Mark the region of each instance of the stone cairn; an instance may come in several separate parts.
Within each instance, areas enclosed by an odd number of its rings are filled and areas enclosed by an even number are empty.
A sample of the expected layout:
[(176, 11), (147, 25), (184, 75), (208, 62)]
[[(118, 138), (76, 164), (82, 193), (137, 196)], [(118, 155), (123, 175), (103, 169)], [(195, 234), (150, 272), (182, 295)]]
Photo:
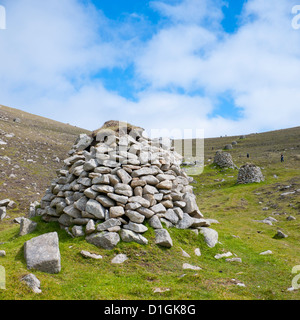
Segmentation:
[(254, 183), (254, 182), (258, 183), (265, 180), (260, 168), (257, 166), (256, 165), (247, 163), (247, 164), (244, 165), (240, 167), (238, 174), (237, 183), (243, 184), (250, 183)]
[(232, 159), (232, 157), (230, 153), (219, 151), (217, 151), (214, 158), (214, 162), (213, 163), (218, 165), (219, 166), (223, 168), (237, 168), (237, 167), (234, 163)]
[(84, 236), (87, 241), (99, 247), (110, 250), (114, 248), (120, 241), (147, 244), (148, 240), (143, 235), (148, 229), (144, 222), (148, 221), (151, 227), (155, 229), (155, 243), (170, 248), (173, 244), (167, 229), (163, 228), (162, 221), (167, 228), (174, 227), (181, 229), (199, 229), (210, 226), (210, 222), (204, 219), (197, 206), (193, 188), (189, 184), (192, 180), (180, 166), (182, 158), (171, 146), (171, 139), (168, 145), (160, 139), (149, 139), (142, 128), (136, 127), (116, 121), (109, 121), (91, 135), (81, 134), (70, 151), (68, 158), (64, 160), (64, 166), (56, 172), (58, 176), (54, 179), (41, 202), (42, 218), (45, 222), (56, 221), (73, 237)]

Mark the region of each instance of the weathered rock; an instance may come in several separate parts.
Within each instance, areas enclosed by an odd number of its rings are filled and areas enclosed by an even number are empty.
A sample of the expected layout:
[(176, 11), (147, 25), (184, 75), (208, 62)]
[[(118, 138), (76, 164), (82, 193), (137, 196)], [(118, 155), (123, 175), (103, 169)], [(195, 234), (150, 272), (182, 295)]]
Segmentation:
[(121, 195), (129, 197), (131, 197), (133, 194), (132, 188), (129, 185), (125, 184), (119, 183), (117, 184), (116, 184), (114, 188), (114, 192)]
[(135, 211), (131, 210), (126, 210), (125, 214), (130, 220), (131, 221), (135, 223), (139, 223), (141, 224), (145, 220), (145, 216)]
[(186, 229), (190, 228), (193, 224), (194, 223), (194, 219), (187, 214), (188, 213), (183, 213), (183, 216), (181, 220), (179, 220), (178, 225), (177, 223), (176, 228), (181, 229)]
[(122, 241), (127, 242), (136, 242), (140, 244), (144, 245), (148, 244), (148, 240), (143, 236), (142, 235), (131, 230), (121, 229), (120, 235), (122, 240)]
[(179, 220), (179, 219), (178, 215), (173, 211), (175, 210), (169, 209), (168, 209), (164, 216), (167, 219), (173, 224), (177, 224)]
[(75, 202), (74, 203), (74, 208), (78, 209), (80, 211), (85, 211), (87, 203), (90, 200), (86, 197), (84, 196), (82, 197), (78, 200)]
[(90, 214), (97, 218), (98, 219), (104, 219), (105, 217), (105, 210), (103, 206), (97, 201), (92, 199), (91, 199), (87, 202), (85, 211)]
[(154, 215), (154, 212), (153, 211), (149, 209), (144, 207), (141, 207), (136, 210), (136, 211), (141, 214), (145, 216), (145, 218), (149, 219), (150, 218)]
[(202, 270), (202, 268), (197, 266), (196, 266), (186, 263), (183, 264), (183, 269), (198, 270)]
[(156, 187), (150, 186), (151, 185), (146, 185), (143, 189), (143, 194), (150, 194), (155, 195), (153, 194), (158, 194), (159, 192)]
[(102, 223), (98, 225), (97, 226), (97, 231), (104, 231), (117, 226), (121, 226), (121, 221), (118, 219), (112, 218), (110, 219), (109, 219)]
[(149, 209), (152, 210), (155, 214), (162, 213), (166, 213), (167, 209), (160, 203), (158, 204), (153, 206)]
[(59, 217), (58, 222), (62, 225), (68, 227), (72, 225), (73, 223), (74, 218), (73, 218), (70, 216), (66, 214), (63, 214)]
[(232, 254), (231, 252), (227, 252), (222, 254), (217, 254), (213, 257), (216, 259), (220, 259), (225, 257), (229, 257), (233, 255)]
[(289, 236), (287, 235), (280, 230), (277, 230), (277, 235), (276, 233), (275, 237), (280, 238), (285, 238)]
[(163, 227), (159, 218), (156, 215), (152, 216), (149, 220), (149, 224), (152, 228), (157, 229), (162, 229)]
[(159, 189), (163, 189), (170, 190), (172, 189), (172, 185), (173, 185), (171, 181), (169, 180), (164, 180), (162, 181), (156, 185), (156, 188)]
[(42, 292), (40, 288), (40, 282), (37, 277), (33, 274), (29, 274), (23, 277), (22, 277), (21, 281), (24, 281), (28, 286), (34, 293), (38, 294)]
[(207, 245), (211, 248), (215, 247), (215, 246), (218, 242), (218, 232), (215, 230), (210, 228), (200, 227), (199, 229), (201, 234), (204, 236), (204, 239)]
[(117, 171), (117, 174), (119, 178), (120, 178), (123, 184), (128, 184), (132, 181), (132, 177), (123, 169), (121, 169)]
[(156, 185), (160, 182), (159, 181), (154, 175), (145, 175), (147, 176), (143, 176), (140, 178), (143, 182), (144, 181), (149, 185)]
[(147, 175), (155, 175), (160, 172), (159, 171), (157, 167), (146, 167), (142, 168), (138, 170), (133, 171), (132, 176), (133, 177), (139, 177)]
[(118, 233), (114, 232), (110, 232), (104, 231), (105, 232), (96, 233), (89, 235), (86, 237), (86, 241), (98, 247), (100, 247), (107, 250), (111, 250), (119, 243), (120, 239), (120, 237)]
[(122, 204), (126, 204), (128, 201), (128, 197), (126, 196), (119, 195), (112, 193), (108, 193), (107, 196), (111, 198), (113, 200)]
[(111, 261), (112, 264), (121, 264), (125, 262), (127, 259), (128, 261), (128, 256), (127, 258), (126, 254), (118, 254), (118, 255), (114, 257)]
[(88, 235), (92, 233), (96, 230), (95, 223), (93, 219), (90, 219), (87, 224), (86, 226), (85, 233)]
[(77, 209), (73, 206), (75, 205), (70, 205), (66, 207), (65, 207), (63, 211), (66, 214), (73, 218), (80, 218), (81, 216), (81, 212)]
[(0, 200), (0, 207), (7, 207), (9, 204), (11, 200), (9, 199), (3, 199), (5, 200)]
[(241, 263), (242, 261), (242, 259), (237, 257), (233, 257), (235, 258), (228, 258), (224, 260), (227, 262), (237, 262)]
[(268, 251), (261, 252), (260, 255), (269, 255), (274, 253), (270, 250), (266, 250)]
[(77, 151), (81, 151), (85, 149), (89, 146), (90, 146), (91, 142), (92, 142), (92, 138), (90, 137), (85, 134), (81, 134), (77, 140), (76, 141), (74, 147)]
[(192, 225), (193, 228), (202, 227), (210, 227), (211, 224), (210, 223), (208, 220), (200, 218), (201, 219), (198, 219), (194, 218), (194, 221)]
[(111, 207), (109, 210), (110, 219), (111, 218), (115, 218), (123, 216), (125, 213), (124, 208), (120, 206), (115, 206), (117, 207)]
[(94, 185), (92, 186), (92, 190), (94, 190), (94, 191), (107, 194), (108, 193), (113, 193), (114, 191), (114, 187), (106, 185)]
[(135, 202), (140, 203), (143, 207), (148, 208), (150, 207), (150, 202), (142, 197), (140, 196), (132, 196), (134, 197), (130, 197), (128, 200), (128, 202)]
[(137, 223), (135, 223), (131, 221), (126, 225), (124, 225), (123, 229), (128, 229), (137, 233), (143, 233), (147, 231), (148, 229), (145, 225)]
[(6, 207), (0, 207), (0, 220), (3, 220), (6, 216)]
[(37, 225), (37, 223), (33, 221), (29, 220), (31, 219), (24, 218), (23, 220), (22, 218), (20, 225), (20, 229), (19, 236), (23, 236), (28, 234), (32, 232), (36, 229)]
[(83, 250), (80, 252), (83, 257), (85, 258), (89, 258), (98, 260), (104, 258), (100, 255), (93, 254), (87, 251)]
[(164, 247), (168, 247), (169, 248), (173, 246), (173, 242), (168, 231), (165, 229), (155, 229), (155, 242), (156, 244)]
[(201, 252), (199, 248), (196, 248), (194, 251), (195, 255), (197, 256), (201, 256)]
[(50, 273), (59, 273), (61, 269), (61, 260), (59, 248), (59, 243), (58, 236), (56, 232), (52, 232), (34, 238), (25, 242), (24, 247), (24, 254), (28, 269), (35, 269), (43, 272)]
[(81, 225), (77, 225), (73, 226), (72, 231), (72, 235), (73, 233), (74, 237), (81, 237), (85, 235), (83, 228)]

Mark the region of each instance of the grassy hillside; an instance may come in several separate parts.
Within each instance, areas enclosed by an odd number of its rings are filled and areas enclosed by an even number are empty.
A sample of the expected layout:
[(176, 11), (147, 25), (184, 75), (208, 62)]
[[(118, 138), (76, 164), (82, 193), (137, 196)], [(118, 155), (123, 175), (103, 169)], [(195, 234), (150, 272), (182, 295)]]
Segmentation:
[[(35, 200), (40, 200), (45, 189), (61, 164), (53, 161), (54, 154), (63, 160), (79, 132), (83, 130), (23, 113), (24, 117), (20, 125), (10, 121), (0, 122), (2, 131), (15, 133), (13, 140), (8, 140), (1, 151), (1, 156), (8, 155), (12, 160), (12, 166), (3, 166), (7, 172), (1, 178), (1, 198), (11, 198), (17, 202), (17, 208), (9, 211), (10, 218), (0, 222), (0, 250), (6, 250), (6, 257), (0, 257), (0, 264), (6, 268), (6, 290), (0, 290), (0, 299), (11, 299), (22, 300), (27, 299), (54, 300), (58, 299), (95, 300), (127, 299), (148, 300), (165, 299), (204, 300), (249, 299), (253, 300), (274, 299), (300, 299), (300, 290), (289, 291), (293, 277), (292, 268), (296, 265), (300, 265), (300, 204), (299, 195), (300, 183), (299, 160), (300, 128), (296, 128), (267, 133), (250, 135), (243, 139), (236, 137), (226, 137), (205, 140), (205, 166), (203, 174), (194, 177), (194, 190), (200, 210), (206, 218), (218, 219), (219, 223), (212, 224), (212, 228), (218, 231), (220, 243), (213, 248), (208, 248), (201, 235), (197, 235), (191, 230), (168, 229), (175, 245), (169, 249), (157, 247), (154, 242), (154, 232), (150, 227), (144, 236), (150, 241), (147, 246), (131, 243), (120, 243), (112, 252), (100, 249), (88, 243), (82, 238), (71, 239), (56, 223), (46, 224), (38, 218), (33, 219), (38, 222), (38, 228), (31, 234), (22, 237), (18, 236), (19, 226), (12, 223), (13, 217), (27, 214), (26, 205)], [(20, 279), (31, 271), (27, 270), (24, 258), (23, 243), (36, 236), (51, 231), (58, 231), (62, 261), (62, 271), (58, 274), (54, 275), (33, 271), (41, 282), (42, 294), (34, 294)], [(235, 140), (239, 143), (230, 152), (238, 167), (248, 161), (260, 166), (266, 179), (262, 184), (236, 185), (237, 169), (221, 169), (211, 164), (215, 151)], [(227, 262), (224, 258), (217, 260), (214, 255), (229, 251), (236, 257), (241, 258), (243, 262)], [(117, 253), (126, 253), (129, 259), (121, 265), (111, 264), (111, 260)], [(94, 260), (83, 258), (80, 253), (81, 249), (102, 255), (104, 259)], [(20, 116), (20, 111), (1, 107), (0, 114), (6, 113), (11, 119), (16, 116)], [(15, 171), (18, 179), (11, 181), (8, 176), (16, 163), (21, 167)], [(262, 220), (270, 215), (278, 221), (269, 225), (254, 220)], [(183, 270), (183, 263), (201, 267), (201, 270)], [(280, 240), (275, 236), (279, 228), (289, 237)], [(270, 255), (260, 255), (260, 253), (269, 249), (274, 253)], [(285, 155), (285, 162), (280, 164), (280, 155), (283, 151)], [(280, 195), (287, 190), (296, 192), (287, 196)], [(196, 256), (193, 251), (200, 247), (201, 257)], [(190, 258), (182, 256), (181, 248), (189, 254)], [(28, 158), (37, 161), (34, 165), (26, 162)], [(286, 220), (291, 214), (297, 220)], [(250, 160), (245, 158), (246, 152), (250, 152)]]
[[(50, 182), (56, 175), (55, 171), (61, 167), (61, 160), (65, 159), (68, 152), (74, 143), (78, 135), (89, 131), (21, 111), (16, 109), (6, 107), (0, 105), (0, 140), (7, 144), (0, 144), (0, 189), (1, 199), (8, 198), (15, 201), (18, 205), (15, 211), (16, 215), (24, 214), (28, 209), (31, 201), (40, 200)], [(0, 230), (4, 228), (0, 223)], [(16, 123), (14, 119), (20, 119)]]

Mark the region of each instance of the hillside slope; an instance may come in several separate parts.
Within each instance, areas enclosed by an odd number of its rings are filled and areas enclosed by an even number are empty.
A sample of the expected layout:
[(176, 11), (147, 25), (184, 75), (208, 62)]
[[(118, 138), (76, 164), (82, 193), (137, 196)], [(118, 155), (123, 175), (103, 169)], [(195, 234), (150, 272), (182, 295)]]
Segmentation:
[(0, 166), (1, 170), (0, 177), (0, 189), (1, 199), (9, 198), (17, 203), (16, 214), (27, 212), (31, 201), (39, 201), (44, 193), (50, 182), (56, 175), (56, 170), (61, 166), (60, 161), (66, 158), (67, 153), (80, 133), (87, 133), (88, 131), (83, 129), (24, 112), (20, 110), (7, 107), (0, 105)]
[[(41, 199), (60, 165), (57, 158), (64, 159), (79, 133), (87, 131), (5, 107), (0, 107), (0, 139), (6, 143), (0, 146), (0, 164), (2, 173), (0, 179), (1, 199), (9, 198), (17, 202), (17, 207), (8, 211), (8, 216), (0, 224), (0, 250), (6, 251), (6, 256), (0, 258), (0, 264), (6, 269), (6, 290), (0, 290), (0, 299), (25, 300), (44, 299), (109, 300), (154, 300), (158, 299), (177, 300), (269, 299), (300, 299), (300, 290), (288, 290), (295, 275), (291, 272), (294, 266), (300, 265), (300, 203), (299, 199), (300, 187), (299, 155), (300, 127), (259, 134), (248, 135), (243, 139), (236, 137), (224, 137), (205, 140), (205, 166), (203, 174), (194, 176), (193, 184), (198, 206), (206, 218), (217, 219), (211, 227), (219, 233), (219, 243), (213, 248), (209, 248), (201, 236), (190, 230), (168, 229), (174, 244), (170, 249), (157, 247), (152, 227), (144, 235), (149, 241), (148, 245), (121, 242), (114, 250), (108, 251), (94, 246), (86, 242), (83, 237), (73, 239), (54, 222), (45, 223), (38, 217), (32, 219), (39, 223), (34, 232), (23, 237), (19, 236), (20, 225), (13, 223), (13, 217), (26, 216), (30, 202)], [(53, 275), (27, 269), (24, 257), (24, 242), (41, 234), (56, 231), (59, 237), (59, 244), (63, 267), (59, 274)], [(261, 167), (266, 180), (260, 184), (236, 185), (237, 169), (220, 169), (212, 163), (215, 152), (234, 140), (238, 143), (229, 151), (238, 167), (249, 161)], [(42, 294), (35, 294), (21, 281), (22, 277), (31, 272), (41, 281)], [(118, 266), (111, 263), (112, 258), (119, 253), (126, 254), (129, 260)], [(79, 253), (83, 250), (100, 255), (102, 259), (96, 260), (86, 259)], [(231, 258), (241, 258), (237, 261), (227, 261), (223, 258), (217, 260), (214, 255), (232, 252)], [(197, 270), (182, 269), (184, 262), (202, 268)], [(289, 237), (281, 239), (276, 238), (277, 230), (281, 230)], [(267, 217), (277, 219), (270, 224), (260, 222)], [(285, 163), (280, 162), (280, 153), (285, 154)], [(273, 251), (268, 255), (259, 255), (266, 250)], [(201, 256), (195, 254), (195, 248), (200, 248)], [(12, 121), (17, 117), (21, 119), (21, 123)], [(191, 256), (183, 256), (182, 249)], [(246, 159), (246, 153), (250, 153), (250, 158)], [(283, 196), (288, 191), (292, 193)]]

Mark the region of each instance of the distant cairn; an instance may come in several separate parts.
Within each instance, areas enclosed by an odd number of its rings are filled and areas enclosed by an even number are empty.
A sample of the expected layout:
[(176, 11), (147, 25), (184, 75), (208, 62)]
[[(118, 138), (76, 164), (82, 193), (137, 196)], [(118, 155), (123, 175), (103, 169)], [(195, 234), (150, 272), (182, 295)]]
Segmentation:
[(260, 167), (256, 166), (257, 165), (246, 163), (248, 164), (243, 165), (239, 170), (237, 181), (237, 183), (242, 184), (250, 183), (254, 183), (254, 182), (258, 183), (265, 180), (265, 179), (261, 171)]
[(218, 165), (219, 166), (223, 168), (237, 168), (237, 167), (234, 163), (232, 159), (232, 157), (230, 153), (219, 151), (217, 151), (214, 158), (214, 162), (213, 163)]

